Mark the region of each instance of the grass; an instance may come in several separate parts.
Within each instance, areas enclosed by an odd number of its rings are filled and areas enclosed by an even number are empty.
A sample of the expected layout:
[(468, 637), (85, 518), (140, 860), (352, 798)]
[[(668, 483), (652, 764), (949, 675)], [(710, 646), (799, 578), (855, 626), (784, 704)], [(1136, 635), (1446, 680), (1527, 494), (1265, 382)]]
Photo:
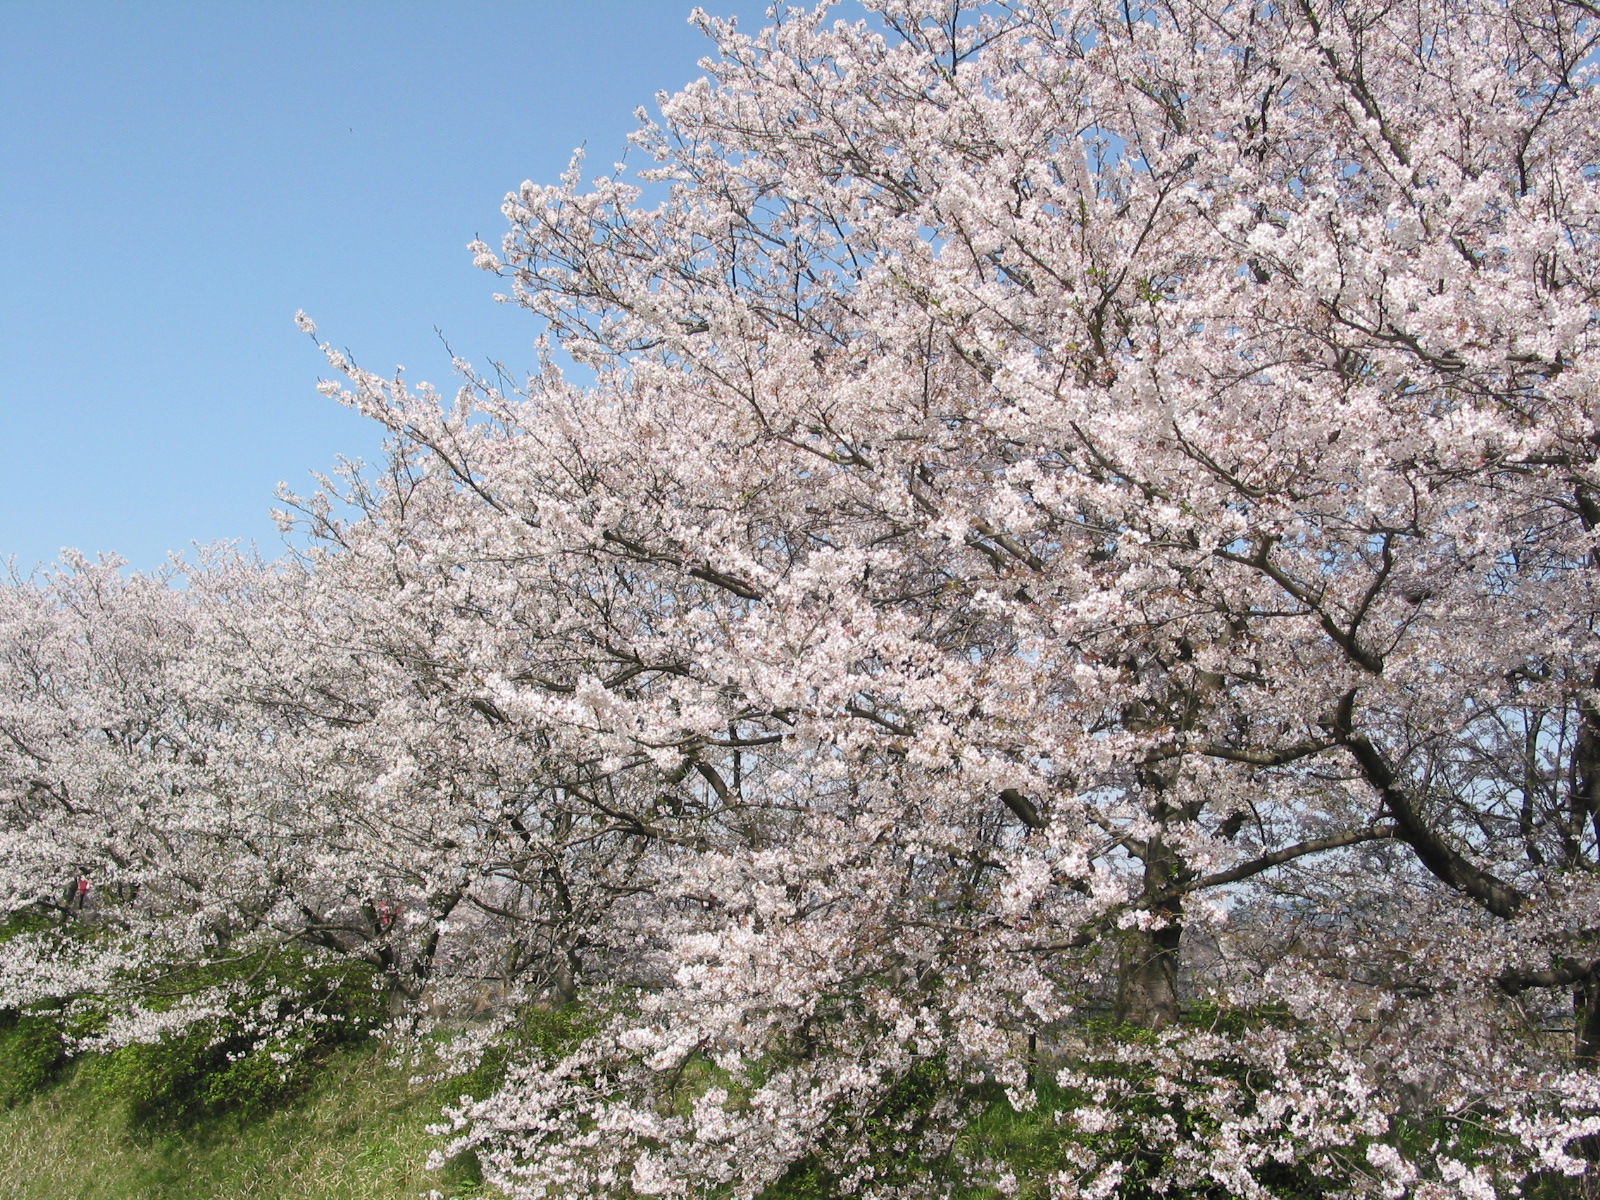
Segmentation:
[(87, 1060), (26, 1101), (0, 1113), (0, 1195), (10, 1200), (310, 1200), (414, 1200), (434, 1188), (450, 1197), (477, 1196), (475, 1164), (452, 1164), (438, 1173), (424, 1168), (429, 1153), (439, 1142), (425, 1127), (438, 1121), (448, 1088), (410, 1082), (408, 1071), (389, 1064), (372, 1046), (344, 1049), (324, 1062), (308, 1092), (262, 1116), (221, 1116), (174, 1129), (146, 1126), (97, 1076), (95, 1060)]

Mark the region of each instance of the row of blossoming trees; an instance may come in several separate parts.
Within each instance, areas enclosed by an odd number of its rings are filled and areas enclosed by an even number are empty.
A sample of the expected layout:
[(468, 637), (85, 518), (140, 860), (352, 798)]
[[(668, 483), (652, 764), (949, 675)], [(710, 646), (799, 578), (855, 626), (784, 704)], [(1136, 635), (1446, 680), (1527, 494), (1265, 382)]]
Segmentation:
[[(706, 18), (719, 57), (634, 137), (648, 170), (512, 194), (503, 249), (473, 248), (594, 381), (578, 387), (548, 362), (523, 384), (470, 368), (455, 398), (362, 371), (328, 346), (333, 394), (390, 430), (389, 461), (293, 504), (314, 548), (272, 565), (221, 552), (153, 578), (77, 561), (0, 594), (0, 891), (13, 931), (0, 949), (0, 1005), (96, 1010), (95, 1045), (154, 1038), (220, 1011), (249, 979), (195, 968), (293, 953), (367, 964), (403, 1014), (479, 977), (590, 1012), (586, 1036), (517, 1061), (500, 1090), (457, 1113), (458, 1137), (512, 1196), (753, 1195), (810, 1163), (838, 1190), (905, 1196), (971, 1186), (1078, 1194), (1489, 1196), (1586, 1169), (1600, 1131), (1600, 358), (1600, 98), (1593, 86), (1600, 13), (1584, 0), (1401, 0), (1387, 4), (869, 0), (866, 14), (791, 10), (756, 38)], [(961, 1132), (985, 1107), (1030, 1105), (1043, 1084), (1060, 1107), (1061, 1158), (1030, 1180), (968, 1151)]]

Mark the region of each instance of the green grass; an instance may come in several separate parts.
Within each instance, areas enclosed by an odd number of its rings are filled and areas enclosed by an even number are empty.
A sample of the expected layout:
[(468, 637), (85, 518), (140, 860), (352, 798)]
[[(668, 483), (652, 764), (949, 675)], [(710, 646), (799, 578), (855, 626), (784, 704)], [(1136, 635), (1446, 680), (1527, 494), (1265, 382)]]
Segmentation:
[(10, 1200), (249, 1200), (413, 1200), (434, 1188), (453, 1198), (478, 1195), (472, 1164), (453, 1164), (440, 1173), (425, 1170), (428, 1152), (440, 1142), (425, 1127), (440, 1120), (440, 1107), (461, 1089), (410, 1083), (408, 1070), (388, 1064), (371, 1045), (340, 1050), (321, 1064), (307, 1092), (262, 1114), (217, 1116), (173, 1127), (142, 1122), (127, 1101), (108, 1088), (95, 1060), (87, 1060), (0, 1116), (0, 1195)]

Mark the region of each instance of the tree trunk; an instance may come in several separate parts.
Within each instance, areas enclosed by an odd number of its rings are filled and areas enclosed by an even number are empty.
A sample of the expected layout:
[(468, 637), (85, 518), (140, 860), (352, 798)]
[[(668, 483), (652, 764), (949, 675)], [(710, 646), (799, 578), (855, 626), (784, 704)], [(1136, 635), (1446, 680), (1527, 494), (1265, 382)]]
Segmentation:
[(570, 950), (563, 953), (558, 960), (550, 982), (549, 990), (553, 1003), (558, 1007), (564, 1007), (571, 1004), (577, 997), (576, 954)]
[(1600, 1068), (1600, 981), (1592, 976), (1579, 981), (1573, 988), (1573, 1006), (1574, 1028), (1573, 1057), (1576, 1065), (1592, 1069)]
[[(1177, 990), (1177, 972), (1182, 934), (1181, 910), (1176, 899), (1156, 905), (1151, 911), (1164, 922), (1161, 928), (1127, 930), (1121, 942), (1118, 987), (1113, 1019), (1156, 1031), (1176, 1023), (1180, 1014)], [(1168, 888), (1182, 868), (1179, 858), (1156, 834), (1145, 847), (1144, 882), (1146, 893), (1159, 893)]]
[[(1600, 1066), (1600, 981), (1593, 974), (1576, 982), (1573, 988), (1572, 1001), (1574, 1026), (1573, 1057), (1576, 1066), (1593, 1070)], [(1577, 1151), (1590, 1165), (1588, 1174), (1567, 1184), (1567, 1194), (1578, 1200), (1588, 1200), (1600, 1191), (1593, 1173), (1600, 1164), (1600, 1135), (1590, 1135), (1577, 1140)]]
[(1174, 924), (1160, 930), (1130, 930), (1122, 942), (1117, 1000), (1114, 1016), (1117, 1021), (1157, 1031), (1177, 1022), (1179, 1013), (1176, 985), (1176, 970), (1181, 938), (1181, 926)]

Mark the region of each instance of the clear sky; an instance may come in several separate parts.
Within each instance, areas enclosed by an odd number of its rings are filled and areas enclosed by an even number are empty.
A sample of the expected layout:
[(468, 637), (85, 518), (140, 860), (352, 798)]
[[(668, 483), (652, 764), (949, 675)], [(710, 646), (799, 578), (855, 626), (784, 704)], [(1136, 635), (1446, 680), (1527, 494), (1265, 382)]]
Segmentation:
[[(195, 542), (240, 538), (275, 556), (283, 545), (268, 515), (279, 480), (303, 490), (340, 455), (375, 457), (381, 440), (373, 427), (313, 390), (325, 364), (291, 319), (303, 307), (325, 335), (374, 370), (404, 364), (410, 379), (449, 384), (449, 366), (434, 327), (466, 358), (529, 366), (533, 318), (490, 299), (501, 284), (473, 267), (464, 245), (476, 235), (499, 245), (502, 196), (525, 179), (553, 183), (581, 143), (597, 173), (621, 156), (636, 107), (697, 77), (709, 43), (686, 22), (691, 0), (203, 0), (0, 0), (0, 561), (13, 555), (24, 572), (65, 548), (116, 552), (145, 569)], [(707, 9), (759, 27), (765, 0), (701, 0)]]

